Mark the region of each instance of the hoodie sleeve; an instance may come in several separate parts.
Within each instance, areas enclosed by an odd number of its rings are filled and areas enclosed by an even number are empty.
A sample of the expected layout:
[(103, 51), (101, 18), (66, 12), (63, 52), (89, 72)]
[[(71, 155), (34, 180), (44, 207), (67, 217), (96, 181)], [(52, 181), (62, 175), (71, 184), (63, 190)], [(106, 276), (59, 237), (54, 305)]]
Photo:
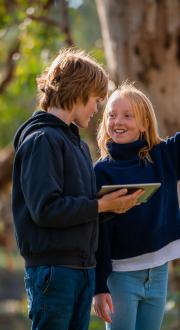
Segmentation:
[(25, 201), (34, 222), (41, 227), (64, 228), (81, 224), (96, 220), (98, 215), (98, 203), (96, 199), (91, 200), (84, 196), (78, 196), (76, 197), (63, 195), (63, 149), (58, 147), (58, 158), (54, 145), (53, 147), (44, 133), (41, 133), (22, 145), (23, 150), (21, 160), (21, 185)]
[(104, 169), (104, 162), (100, 160), (101, 161), (97, 161), (94, 165), (94, 169), (96, 177), (96, 180), (97, 192), (99, 192), (101, 188), (101, 186), (109, 184), (108, 183), (108, 179), (107, 181), (106, 173)]

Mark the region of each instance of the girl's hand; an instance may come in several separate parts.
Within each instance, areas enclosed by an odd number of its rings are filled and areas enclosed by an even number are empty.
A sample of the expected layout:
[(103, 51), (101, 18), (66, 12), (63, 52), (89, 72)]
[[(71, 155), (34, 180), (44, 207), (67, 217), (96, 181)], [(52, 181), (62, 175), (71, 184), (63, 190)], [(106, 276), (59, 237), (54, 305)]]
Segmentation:
[(111, 316), (110, 318), (110, 314), (114, 313), (113, 303), (112, 300), (111, 295), (108, 293), (103, 293), (95, 296), (93, 300), (93, 304), (94, 310), (96, 315), (101, 318), (105, 321), (109, 323), (112, 323)]
[(98, 212), (108, 212), (123, 213), (138, 204), (138, 199), (144, 192), (144, 191), (140, 189), (133, 193), (127, 195), (127, 189), (121, 189), (114, 192), (105, 195), (101, 198), (98, 201)]

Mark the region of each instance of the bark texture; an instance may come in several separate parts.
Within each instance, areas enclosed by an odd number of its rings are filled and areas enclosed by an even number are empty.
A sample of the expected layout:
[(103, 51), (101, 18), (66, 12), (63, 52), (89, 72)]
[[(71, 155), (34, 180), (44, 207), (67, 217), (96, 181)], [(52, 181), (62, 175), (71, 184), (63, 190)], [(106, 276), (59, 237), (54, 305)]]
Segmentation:
[(101, 27), (108, 68), (112, 79), (118, 85), (122, 80), (129, 79), (137, 82), (137, 86), (141, 88), (150, 98), (153, 103), (157, 114), (161, 135), (164, 136), (170, 135), (180, 129), (180, 78), (180, 2), (176, 0), (96, 0)]

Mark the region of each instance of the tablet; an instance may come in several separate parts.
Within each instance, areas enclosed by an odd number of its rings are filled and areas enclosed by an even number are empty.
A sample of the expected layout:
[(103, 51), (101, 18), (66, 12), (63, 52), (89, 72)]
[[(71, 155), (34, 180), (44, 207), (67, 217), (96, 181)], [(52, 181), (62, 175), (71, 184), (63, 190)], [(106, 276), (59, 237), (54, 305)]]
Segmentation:
[(144, 194), (143, 195), (139, 197), (138, 201), (141, 203), (144, 203), (148, 201), (160, 187), (161, 185), (162, 184), (158, 182), (156, 183), (147, 183), (129, 184), (122, 184), (114, 185), (106, 185), (102, 186), (98, 194), (98, 197), (102, 197), (104, 195), (112, 192), (123, 188), (127, 188), (128, 190), (127, 194), (130, 194), (134, 192), (139, 189), (143, 189), (144, 190)]

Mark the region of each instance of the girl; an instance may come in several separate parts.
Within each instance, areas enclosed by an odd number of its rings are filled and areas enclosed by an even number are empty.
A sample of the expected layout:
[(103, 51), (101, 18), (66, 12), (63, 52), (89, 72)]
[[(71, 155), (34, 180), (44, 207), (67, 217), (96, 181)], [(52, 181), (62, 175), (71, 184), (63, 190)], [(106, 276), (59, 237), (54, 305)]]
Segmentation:
[(100, 224), (99, 246), (97, 257), (96, 282), (96, 295), (94, 299), (94, 308), (97, 315), (106, 321), (106, 329), (117, 330), (159, 330), (162, 322), (166, 300), (168, 276), (168, 261), (175, 259), (180, 257), (180, 216), (177, 192), (177, 182), (180, 178), (180, 133), (163, 141), (158, 134), (156, 118), (152, 104), (146, 96), (132, 84), (126, 82), (112, 94), (108, 101), (98, 133), (98, 143), (101, 155), (101, 159), (95, 164), (98, 191), (102, 185), (113, 184), (144, 183), (161, 182), (161, 187), (148, 202), (139, 205), (121, 215), (115, 214), (111, 220)]

